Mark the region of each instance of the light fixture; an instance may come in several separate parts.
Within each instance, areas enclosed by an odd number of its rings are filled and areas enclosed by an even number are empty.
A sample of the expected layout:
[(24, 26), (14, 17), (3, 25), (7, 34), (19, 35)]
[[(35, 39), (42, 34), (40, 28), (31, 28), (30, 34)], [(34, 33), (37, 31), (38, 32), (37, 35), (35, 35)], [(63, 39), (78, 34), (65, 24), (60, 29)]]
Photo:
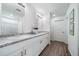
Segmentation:
[(22, 3), (18, 3), (18, 5), (23, 6), (21, 7), (25, 8), (24, 4)]
[(21, 12), (21, 10), (17, 8), (16, 10), (19, 12)]
[(53, 18), (54, 17), (57, 15), (53, 14)]

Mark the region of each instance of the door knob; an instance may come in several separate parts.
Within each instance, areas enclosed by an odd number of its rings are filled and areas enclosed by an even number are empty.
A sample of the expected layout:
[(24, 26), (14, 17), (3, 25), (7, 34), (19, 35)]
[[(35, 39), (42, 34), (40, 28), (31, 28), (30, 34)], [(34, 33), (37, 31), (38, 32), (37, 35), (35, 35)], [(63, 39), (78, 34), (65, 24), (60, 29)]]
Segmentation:
[(62, 33), (64, 33), (63, 31)]
[(40, 41), (40, 45), (42, 42), (43, 41)]

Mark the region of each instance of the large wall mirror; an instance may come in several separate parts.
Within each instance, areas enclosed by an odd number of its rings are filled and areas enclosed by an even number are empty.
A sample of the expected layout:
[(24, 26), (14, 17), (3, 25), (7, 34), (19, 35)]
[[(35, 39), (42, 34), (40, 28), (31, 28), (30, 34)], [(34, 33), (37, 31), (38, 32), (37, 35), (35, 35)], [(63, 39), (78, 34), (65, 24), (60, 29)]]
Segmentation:
[(18, 34), (19, 32), (18, 33), (18, 28), (19, 18), (24, 16), (24, 10), (23, 9), (18, 7), (19, 6), (14, 3), (10, 4), (12, 3), (2, 3), (1, 5), (1, 9), (0, 22), (0, 36), (5, 36)]
[(69, 15), (69, 34), (73, 36), (74, 36), (74, 10), (73, 8)]

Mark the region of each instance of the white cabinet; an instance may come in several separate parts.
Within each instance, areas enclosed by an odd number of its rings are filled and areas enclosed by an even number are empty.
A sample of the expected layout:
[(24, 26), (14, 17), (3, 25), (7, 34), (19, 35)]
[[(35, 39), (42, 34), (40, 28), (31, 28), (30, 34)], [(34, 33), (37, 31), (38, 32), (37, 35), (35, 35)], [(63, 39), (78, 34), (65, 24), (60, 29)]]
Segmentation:
[(9, 56), (21, 56), (22, 54), (21, 50), (18, 49), (18, 50), (12, 52), (7, 55)]
[(30, 40), (27, 40), (17, 43), (13, 44), (2, 48), (0, 48), (0, 55), (14, 56), (38, 56), (46, 46), (49, 42), (48, 39), (48, 34), (43, 35), (39, 36), (29, 39)]
[(15, 51), (15, 54), (17, 50), (18, 51), (23, 48), (23, 47), (29, 43), (29, 41), (27, 40), (25, 41), (24, 41), (10, 45), (6, 46), (2, 48), (0, 48), (0, 55), (9, 55), (13, 53), (13, 55)]
[(38, 56), (46, 46), (49, 42), (48, 39), (48, 34), (47, 34), (33, 38), (32, 39), (29, 45), (29, 46), (26, 51), (26, 55), (31, 56)]
[(25, 56), (26, 54), (26, 50), (28, 50), (24, 47), (21, 48), (8, 54), (8, 56)]
[[(33, 38), (32, 40), (35, 40), (29, 44), (29, 47), (28, 47), (26, 52), (28, 56), (34, 56), (39, 54), (40, 42), (39, 37), (35, 37), (37, 38)], [(27, 46), (26, 45), (26, 47), (27, 47)]]
[(40, 39), (40, 52), (44, 49), (49, 42), (48, 39), (48, 34), (41, 36), (42, 39)]

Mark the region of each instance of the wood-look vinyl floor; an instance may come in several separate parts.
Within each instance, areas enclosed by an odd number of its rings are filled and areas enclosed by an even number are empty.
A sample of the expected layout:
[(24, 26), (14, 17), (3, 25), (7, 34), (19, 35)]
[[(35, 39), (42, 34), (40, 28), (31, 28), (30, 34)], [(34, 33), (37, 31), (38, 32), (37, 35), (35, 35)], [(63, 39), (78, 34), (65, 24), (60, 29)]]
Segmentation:
[(67, 44), (63, 43), (64, 42), (52, 41), (54, 42), (50, 42), (52, 43), (46, 47), (42, 52), (40, 55), (41, 56), (70, 56), (70, 54), (68, 50)]

